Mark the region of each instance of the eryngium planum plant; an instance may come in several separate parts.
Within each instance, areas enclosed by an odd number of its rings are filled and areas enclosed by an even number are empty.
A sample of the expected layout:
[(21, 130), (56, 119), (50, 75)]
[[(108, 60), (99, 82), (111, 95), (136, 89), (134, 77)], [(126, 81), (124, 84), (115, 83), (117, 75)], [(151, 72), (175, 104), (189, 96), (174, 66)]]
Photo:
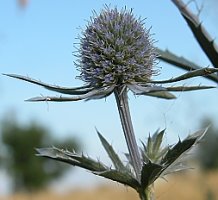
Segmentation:
[(137, 95), (144, 95), (167, 99), (173, 99), (177, 97), (171, 92), (198, 90), (201, 89), (208, 89), (214, 87), (201, 85), (193, 86), (170, 86), (165, 84), (173, 83), (198, 76), (208, 75), (218, 71), (217, 69), (211, 68), (204, 68), (191, 71), (177, 77), (166, 80), (152, 80), (153, 77), (159, 73), (156, 68), (158, 53), (153, 45), (154, 41), (151, 37), (150, 30), (145, 28), (143, 19), (135, 17), (132, 10), (112, 8), (107, 6), (98, 14), (95, 13), (80, 37), (80, 46), (76, 55), (78, 59), (76, 63), (77, 68), (80, 72), (78, 78), (86, 83), (80, 87), (68, 88), (47, 84), (28, 77), (12, 74), (4, 74), (10, 77), (16, 78), (42, 86), (46, 89), (69, 95), (70, 96), (56, 96), (36, 97), (26, 100), (35, 102), (42, 101), (56, 101), (56, 102), (100, 99), (105, 98), (114, 93), (116, 101), (121, 123), (128, 149), (127, 158), (127, 164), (123, 163), (114, 149), (97, 130), (101, 142), (113, 163), (113, 167), (108, 166), (85, 155), (56, 148), (47, 148), (37, 149), (39, 155), (71, 164), (86, 169), (95, 174), (112, 180), (131, 187), (138, 192), (140, 199), (145, 200), (154, 199), (152, 186), (155, 180), (168, 174), (188, 168), (181, 163), (187, 153), (205, 134), (206, 130), (200, 130), (172, 146), (163, 147), (162, 142), (165, 130), (158, 131), (152, 136), (148, 137), (147, 143), (142, 143), (142, 147), (137, 146), (128, 103), (128, 92), (130, 91)]

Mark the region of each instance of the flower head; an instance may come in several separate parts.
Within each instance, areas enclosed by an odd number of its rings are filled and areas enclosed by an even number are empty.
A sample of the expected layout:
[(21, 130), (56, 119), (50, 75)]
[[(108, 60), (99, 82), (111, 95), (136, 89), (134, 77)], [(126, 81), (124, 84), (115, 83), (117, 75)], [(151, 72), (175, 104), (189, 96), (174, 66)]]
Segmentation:
[(79, 60), (78, 67), (81, 72), (79, 78), (94, 87), (108, 86), (114, 84), (118, 85), (135, 82), (145, 82), (149, 80), (154, 71), (153, 68), (156, 58), (156, 54), (150, 38), (149, 30), (145, 29), (144, 26), (143, 20), (137, 19), (133, 16), (132, 10), (129, 11), (124, 9), (119, 12), (117, 8), (111, 9), (108, 6), (98, 15), (93, 17), (83, 33), (79, 51)]

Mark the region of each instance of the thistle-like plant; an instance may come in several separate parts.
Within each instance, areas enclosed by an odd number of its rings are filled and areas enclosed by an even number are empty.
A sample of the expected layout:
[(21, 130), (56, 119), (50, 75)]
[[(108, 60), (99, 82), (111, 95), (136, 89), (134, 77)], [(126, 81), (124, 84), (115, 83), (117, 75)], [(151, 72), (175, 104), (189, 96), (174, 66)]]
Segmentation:
[(62, 96), (33, 97), (27, 101), (72, 101), (98, 99), (105, 98), (113, 93), (115, 97), (126, 142), (128, 147), (127, 160), (127, 165), (123, 163), (113, 148), (97, 130), (101, 142), (108, 154), (113, 164), (113, 167), (105, 165), (99, 161), (96, 161), (87, 156), (55, 148), (49, 148), (37, 149), (38, 155), (61, 161), (84, 168), (95, 174), (118, 182), (131, 187), (137, 191), (142, 200), (153, 199), (152, 185), (156, 179), (170, 173), (187, 168), (181, 164), (181, 160), (189, 149), (198, 142), (205, 132), (205, 130), (199, 131), (173, 146), (162, 147), (162, 139), (165, 131), (156, 132), (152, 137), (149, 136), (146, 144), (142, 142), (142, 148), (139, 148), (136, 141), (130, 114), (128, 102), (128, 91), (132, 91), (136, 95), (145, 95), (168, 99), (176, 98), (172, 92), (214, 88), (210, 86), (164, 86), (165, 84), (172, 83), (198, 76), (208, 75), (218, 71), (217, 69), (211, 68), (205, 68), (191, 71), (180, 76), (161, 81), (153, 80), (154, 75), (158, 75), (158, 71), (156, 67), (158, 55), (153, 45), (154, 41), (151, 37), (150, 30), (144, 27), (144, 20), (135, 17), (132, 10), (124, 9), (120, 11), (116, 8), (112, 8), (106, 6), (99, 14), (94, 14), (81, 36), (80, 41), (80, 45), (77, 55), (78, 59), (75, 64), (80, 72), (78, 78), (85, 82), (84, 86), (72, 88), (69, 88), (51, 85), (23, 76), (12, 74), (4, 74), (8, 76), (23, 80), (45, 87), (46, 89), (69, 95), (68, 97)]

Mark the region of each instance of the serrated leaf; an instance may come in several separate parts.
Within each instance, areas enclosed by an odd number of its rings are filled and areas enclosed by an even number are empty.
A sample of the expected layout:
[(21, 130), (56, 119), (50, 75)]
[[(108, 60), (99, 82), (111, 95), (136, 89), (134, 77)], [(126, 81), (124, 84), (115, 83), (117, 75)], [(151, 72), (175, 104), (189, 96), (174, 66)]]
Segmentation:
[(170, 148), (166, 154), (163, 158), (161, 162), (161, 164), (163, 164), (167, 166), (171, 165), (174, 161), (178, 159), (181, 155), (187, 151), (196, 143), (202, 138), (205, 133), (206, 133), (207, 129), (203, 129), (205, 130), (198, 131), (193, 134), (189, 136), (185, 139), (182, 141), (179, 140), (179, 142), (171, 148)]
[(98, 172), (107, 170), (107, 167), (106, 167), (101, 163), (85, 156), (84, 155), (80, 155), (64, 150), (53, 147), (51, 148), (40, 148), (36, 149), (38, 153), (37, 156), (40, 156), (49, 158), (63, 162), (86, 169), (93, 172), (94, 171), (98, 171)]
[(156, 180), (159, 176), (160, 175), (163, 168), (161, 165), (156, 164), (149, 161), (148, 163), (144, 163), (142, 168), (141, 175), (141, 184), (143, 188), (146, 188)]
[(135, 188), (135, 189), (140, 187), (140, 185), (137, 180), (130, 175), (131, 174), (121, 172), (116, 170), (106, 170), (108, 171), (100, 172), (94, 172), (94, 174), (107, 178), (120, 183), (126, 185), (131, 186), (129, 187)]
[(121, 160), (114, 150), (112, 146), (108, 143), (106, 139), (102, 136), (98, 130), (96, 130), (99, 137), (103, 146), (107, 153), (113, 163), (114, 166), (116, 170), (121, 171), (127, 171), (127, 169), (123, 164)]
[(209, 127), (205, 127), (207, 128), (194, 132), (196, 133), (191, 134), (187, 136), (187, 139), (192, 138), (196, 138), (196, 143), (200, 141), (205, 135)]
[(175, 160), (179, 158), (179, 156), (185, 152), (194, 145), (194, 144), (196, 140), (193, 137), (192, 139), (184, 140), (183, 142), (179, 141), (173, 148), (168, 151), (166, 155), (161, 162), (161, 164), (169, 165), (173, 163)]

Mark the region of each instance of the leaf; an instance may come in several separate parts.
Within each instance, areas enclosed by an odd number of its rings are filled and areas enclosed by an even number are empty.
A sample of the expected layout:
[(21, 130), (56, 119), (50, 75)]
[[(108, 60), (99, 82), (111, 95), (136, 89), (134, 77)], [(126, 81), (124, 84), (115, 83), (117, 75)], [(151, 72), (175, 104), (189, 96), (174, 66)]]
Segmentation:
[(84, 155), (80, 155), (64, 150), (53, 147), (51, 148), (39, 148), (35, 150), (38, 152), (37, 156), (40, 156), (49, 158), (63, 162), (86, 169), (92, 172), (95, 171), (99, 172), (107, 170), (107, 167), (106, 167), (101, 163), (85, 156)]
[(140, 85), (140, 83), (135, 83), (137, 84), (128, 84), (127, 86), (134, 94), (139, 95), (144, 95), (156, 97), (161, 98), (168, 99), (172, 99), (177, 98), (174, 95), (166, 91), (167, 89), (161, 86), (156, 86)]
[(117, 171), (121, 171), (126, 172), (128, 171), (126, 167), (125, 167), (120, 159), (116, 153), (113, 148), (100, 133), (98, 130), (96, 130), (99, 137), (103, 146), (114, 165), (114, 166)]
[(160, 150), (159, 151), (158, 155), (156, 155), (156, 162), (157, 160), (159, 164), (160, 162), (160, 158), (163, 158), (166, 154), (168, 151), (170, 147), (168, 146), (165, 147)]
[(79, 155), (73, 152), (71, 152), (53, 147), (51, 148), (42, 148), (36, 149), (38, 153), (37, 155), (40, 156), (49, 158), (63, 162), (86, 169), (95, 174), (104, 177), (118, 182), (129, 186), (133, 188), (136, 188), (141, 187), (140, 186), (137, 180), (129, 173), (127, 173), (123, 171), (112, 170), (106, 167), (101, 163), (83, 155)]
[(153, 150), (152, 151), (154, 155), (158, 155), (158, 153), (160, 149), (162, 142), (163, 137), (165, 130), (166, 129), (163, 130), (158, 133), (158, 132), (155, 134), (154, 135), (152, 138), (154, 137), (154, 138), (153, 141), (154, 139), (153, 146)]
[[(153, 145), (152, 139), (149, 133), (149, 136), (147, 140), (147, 146), (146, 147), (148, 156), (152, 153)], [(144, 149), (145, 149), (145, 148), (144, 147)]]
[(204, 135), (206, 133), (207, 129), (205, 129), (203, 130), (197, 131), (197, 132), (189, 136), (185, 139), (182, 141), (179, 140), (179, 142), (171, 148), (170, 148), (166, 154), (163, 158), (161, 162), (161, 165), (169, 166), (170, 165), (175, 161), (183, 154), (189, 150), (193, 147), (193, 145), (197, 143)]
[(127, 86), (133, 93), (137, 95), (150, 93), (151, 92), (164, 91), (167, 90), (163, 87), (159, 86), (154, 86), (156, 85), (152, 86), (147, 85), (143, 86), (137, 84), (137, 83), (135, 84), (128, 84)]
[(112, 86), (102, 88), (94, 89), (85, 94), (75, 96), (71, 97), (61, 96), (48, 96), (36, 97), (28, 99), (25, 101), (36, 102), (47, 101), (60, 102), (73, 101), (86, 100), (103, 98), (110, 94), (114, 88), (113, 84)]
[(149, 158), (146, 152), (144, 151), (142, 150), (144, 149), (140, 149), (143, 162), (149, 162)]
[(146, 145), (142, 142), (141, 141), (143, 148), (140, 148), (142, 158), (143, 162), (148, 163), (149, 161), (149, 157), (147, 153), (148, 153), (147, 150), (147, 149)]
[(200, 86), (184, 86), (170, 87), (166, 87), (167, 90), (173, 92), (171, 91), (176, 92), (180, 92), (191, 91), (196, 90), (209, 89), (217, 88), (214, 86), (202, 86), (198, 85)]
[(146, 93), (145, 95), (159, 98), (168, 99), (174, 99), (177, 97), (173, 95), (173, 94), (166, 91), (162, 91), (160, 92), (154, 92)]
[[(186, 70), (187, 70), (187, 71), (200, 69), (204, 68), (202, 66), (198, 66), (198, 65), (190, 61), (183, 57), (180, 57), (168, 50), (163, 50), (159, 48), (156, 48), (156, 50), (159, 56), (158, 55), (158, 59), (159, 59), (168, 63), (176, 66)], [(217, 79), (218, 81), (218, 78)]]
[(144, 162), (147, 163), (150, 161), (157, 164), (158, 163), (160, 162), (159, 159), (160, 158), (164, 155), (164, 152), (161, 146), (162, 141), (165, 130), (165, 129), (161, 131), (156, 131), (151, 138), (150, 134), (147, 140), (147, 147), (142, 141), (143, 148), (141, 148), (141, 154)]
[(2, 74), (6, 76), (22, 80), (38, 85), (39, 85), (49, 90), (65, 94), (74, 95), (78, 95), (85, 94), (91, 91), (92, 89), (89, 85), (80, 87), (76, 87), (72, 88), (62, 87), (54, 85), (47, 84), (37, 80), (27, 77), (21, 75), (11, 74)]
[(142, 168), (141, 175), (141, 184), (143, 188), (146, 188), (151, 184), (158, 178), (162, 171), (163, 167), (160, 165), (153, 163), (149, 161), (148, 163), (144, 163)]
[(110, 179), (114, 181), (116, 181), (122, 184), (127, 185), (133, 188), (137, 188), (140, 187), (140, 186), (137, 180), (129, 174), (127, 173), (115, 170), (106, 170), (108, 171), (98, 172), (94, 172), (94, 174)]
[(211, 74), (217, 72), (218, 72), (218, 69), (212, 68), (201, 68), (203, 69), (199, 69), (188, 72), (180, 76), (173, 78), (165, 80), (159, 81), (150, 81), (151, 83), (162, 84), (167, 83), (171, 83), (180, 81), (191, 78), (199, 76), (208, 76), (206, 75)]
[[(163, 61), (173, 65), (180, 68), (184, 69), (188, 71), (192, 71), (195, 70), (204, 68), (200, 66), (199, 66), (183, 57), (180, 57), (167, 50), (164, 51), (158, 48), (157, 49), (157, 53), (159, 54), (158, 59), (162, 60)], [(208, 75), (204, 77), (215, 82), (216, 83), (218, 83), (218, 76), (215, 74), (208, 74)]]
[(96, 94), (92, 95), (89, 97), (85, 99), (85, 101), (94, 100), (100, 99), (104, 98), (108, 96), (114, 91), (115, 85), (110, 85), (112, 86), (99, 88), (97, 89), (98, 91)]

